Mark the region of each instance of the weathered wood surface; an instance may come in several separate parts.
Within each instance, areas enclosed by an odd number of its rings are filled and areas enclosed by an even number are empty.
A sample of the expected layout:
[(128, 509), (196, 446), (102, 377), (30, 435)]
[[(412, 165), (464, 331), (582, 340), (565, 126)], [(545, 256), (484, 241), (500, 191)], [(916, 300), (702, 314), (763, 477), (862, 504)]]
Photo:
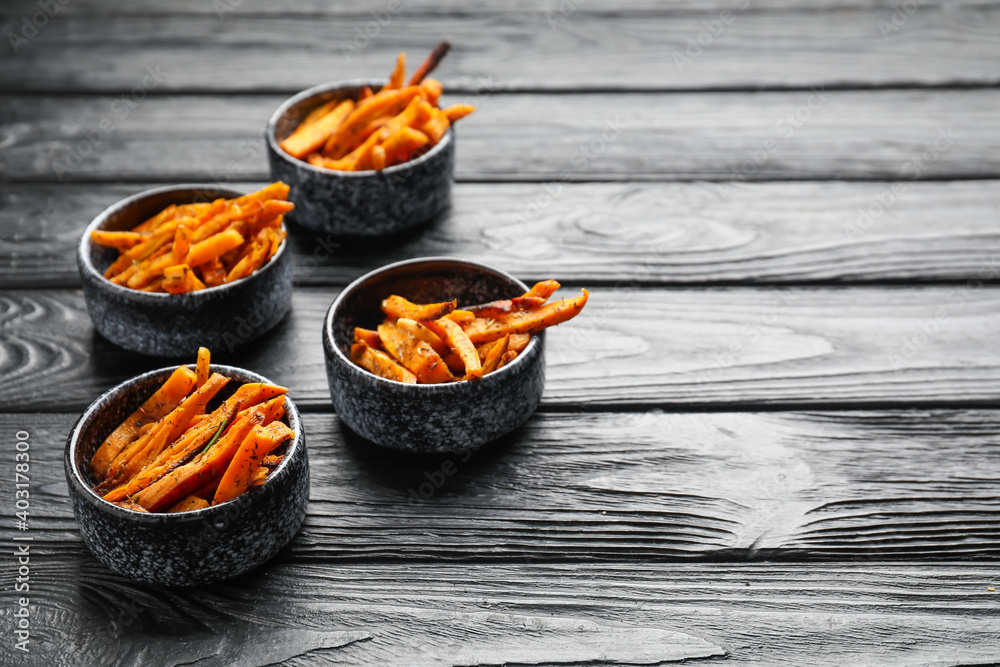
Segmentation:
[[(230, 582), (200, 589), (151, 589), (117, 577), (82, 555), (68, 563), (42, 558), (36, 567), (35, 620), (40, 634), (32, 664), (52, 666), (87, 664), (152, 664), (259, 667), (279, 663), (300, 667), (317, 664), (428, 667), (478, 665), (651, 665), (698, 659), (694, 664), (883, 665), (986, 665), (1000, 661), (998, 599), (986, 586), (997, 583), (995, 567), (964, 562), (938, 565), (863, 563), (822, 565), (758, 564), (731, 565), (625, 564), (591, 565), (342, 565), (274, 564)], [(0, 657), (11, 658), (10, 642), (2, 643)]]
[[(710, 561), (781, 560), (996, 559), (1000, 554), (1000, 450), (995, 435), (1000, 414), (994, 410), (907, 410), (828, 413), (603, 413), (537, 414), (515, 434), (479, 450), (448, 456), (422, 457), (387, 452), (349, 432), (332, 413), (308, 413), (303, 417), (311, 468), (311, 495), (306, 525), (280, 558), (300, 562), (439, 561), (520, 562), (706, 560)], [(77, 414), (13, 414), (0, 417), (4, 434), (26, 429), (31, 437), (31, 537), (41, 553), (76, 561), (80, 539), (66, 494), (63, 460), (64, 442)], [(2, 479), (0, 506), (13, 515), (12, 479)]]
[[(337, 3), (321, 0), (225, 0), (220, 4), (201, 2), (197, 0), (76, 0), (60, 7), (60, 15), (163, 16), (202, 15), (224, 19), (237, 13), (242, 15), (338, 17), (371, 16), (371, 11), (388, 10), (388, 0), (360, 0), (350, 3)], [(734, 0), (589, 0), (568, 3), (564, 0), (480, 0), (471, 12), (468, 3), (459, 0), (405, 0), (405, 13), (399, 12), (402, 19), (418, 17), (422, 15), (445, 16), (490, 15), (526, 12), (543, 15), (564, 12), (572, 6), (575, 10), (569, 15), (594, 13), (610, 15), (644, 14), (732, 9), (735, 5)], [(754, 0), (747, 10), (758, 11), (819, 9), (860, 10), (886, 10), (896, 7), (891, 0)], [(993, 8), (997, 0), (926, 0), (919, 5), (923, 8), (958, 7), (965, 8)], [(15, 17), (38, 10), (37, 0), (7, 0), (3, 5), (0, 16)]]
[[(1000, 208), (1000, 181), (911, 183), (885, 209), (879, 200), (892, 184), (807, 182), (734, 184), (729, 192), (707, 183), (565, 184), (550, 202), (541, 184), (456, 184), (450, 212), (429, 226), (374, 248), (370, 243), (341, 243), (304, 232), (291, 236), (299, 285), (344, 285), (365, 272), (410, 257), (450, 255), (495, 264), (529, 281), (557, 276), (566, 285), (612, 285), (629, 274), (637, 283), (650, 285), (759, 284), (963, 281), (980, 277), (1000, 247), (997, 213)], [(7, 185), (0, 185), (0, 290), (27, 287), (72, 287), (80, 284), (74, 252), (83, 227), (106, 206), (145, 189), (146, 185)], [(238, 183), (249, 192), (262, 183)]]
[[(989, 334), (1000, 329), (1000, 291), (971, 282), (955, 286), (921, 288), (636, 290), (605, 288), (595, 290), (583, 315), (547, 333), (547, 383), (542, 405), (547, 408), (718, 406), (950, 405), (992, 402), (1000, 398), (1000, 358)], [(0, 404), (3, 410), (60, 411), (83, 408), (107, 388), (146, 369), (162, 367), (165, 361), (127, 353), (95, 334), (79, 291), (33, 291), (0, 292)], [(292, 314), (255, 344), (232, 353), (216, 349), (217, 359), (249, 368), (291, 388), (297, 401), (308, 407), (330, 406), (320, 338), (322, 320), (338, 290), (331, 288), (301, 288), (294, 294)]]
[[(570, 181), (613, 180), (733, 180), (885, 179), (890, 180), (984, 178), (1000, 176), (1000, 89), (794, 92), (589, 95), (495, 94), (478, 97), (455, 95), (445, 102), (472, 98), (481, 107), (458, 128), (456, 177), (460, 180)], [(269, 115), (285, 98), (273, 95), (219, 96), (187, 95), (148, 96), (132, 108), (118, 96), (39, 96), (7, 95), (0, 98), (0, 181), (213, 181), (266, 180), (268, 174), (262, 136)]]
[[(474, 92), (486, 85), (495, 90), (662, 90), (902, 86), (996, 85), (1000, 80), (1000, 6), (921, 6), (911, 14), (887, 6), (767, 9), (734, 0), (721, 8), (671, 10), (666, 8), (629, 13), (570, 0), (548, 11), (511, 11), (445, 16), (399, 2), (334, 18), (307, 14), (256, 13), (236, 0), (205, 3), (199, 14), (163, 16), (162, 10), (140, 15), (73, 13), (57, 16), (14, 51), (5, 42), (2, 56), (11, 66), (0, 68), (0, 89), (12, 91), (65, 92), (128, 92), (143, 79), (149, 66), (168, 73), (158, 91), (296, 92), (322, 82), (366, 76), (386, 76), (397, 53), (404, 49), (414, 64), (442, 38), (452, 39), (455, 48), (437, 75), (452, 89)], [(28, 10), (6, 9), (2, 35), (23, 30), (22, 21)]]

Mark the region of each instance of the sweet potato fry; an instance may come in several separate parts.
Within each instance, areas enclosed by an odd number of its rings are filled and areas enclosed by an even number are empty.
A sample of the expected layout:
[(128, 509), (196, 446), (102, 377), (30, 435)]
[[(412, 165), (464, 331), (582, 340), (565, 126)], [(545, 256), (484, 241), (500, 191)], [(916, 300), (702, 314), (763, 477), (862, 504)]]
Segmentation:
[(420, 85), (421, 94), (428, 102), (432, 106), (436, 107), (440, 97), (443, 93), (443, 85), (440, 81), (433, 79), (425, 79)]
[[(485, 368), (485, 361), (489, 353), (493, 348), (501, 339), (496, 340), (476, 345), (477, 351), (482, 362)], [(530, 334), (514, 334), (508, 340), (508, 349), (513, 349), (516, 340), (520, 337), (530, 338)]]
[(442, 110), (450, 123), (454, 123), (475, 111), (476, 107), (472, 105), (460, 104), (456, 104), (445, 108)]
[(231, 229), (227, 229), (192, 246), (185, 259), (185, 265), (196, 266), (208, 262), (241, 245), (244, 241), (244, 237), (238, 232)]
[(511, 334), (510, 341), (508, 347), (509, 351), (521, 352), (526, 348), (531, 339), (531, 334)]
[(372, 120), (379, 116), (384, 115), (394, 116), (404, 109), (411, 100), (420, 93), (420, 88), (414, 86), (377, 94), (366, 104), (356, 107), (326, 143), (322, 152), (325, 157), (336, 159), (343, 157), (353, 150), (358, 144), (358, 135)]
[(290, 155), (299, 159), (319, 149), (339, 127), (347, 117), (354, 109), (354, 102), (350, 100), (343, 100), (334, 110), (312, 123), (302, 125), (280, 144), (281, 148)]
[(371, 158), (372, 168), (377, 171), (382, 171), (386, 166), (386, 149), (381, 145), (377, 145), (372, 148)]
[(429, 117), (423, 122), (418, 124), (415, 129), (419, 131), (429, 138), (431, 145), (436, 145), (443, 137), (450, 127), (450, 123), (442, 111), (434, 109)]
[(489, 350), (483, 363), (483, 374), (485, 375), (496, 370), (500, 362), (502, 357), (507, 351), (511, 336), (507, 333), (504, 337), (494, 342), (491, 349)]
[(430, 345), (408, 332), (401, 329), (391, 322), (386, 322), (378, 326), (378, 334), (384, 348), (395, 360), (414, 374), (419, 382), (425, 384), (435, 384), (452, 380), (452, 376), (446, 364)]
[(414, 73), (410, 80), (408, 85), (412, 86), (420, 84), (426, 76), (433, 72), (440, 62), (446, 55), (451, 47), (450, 43), (446, 41), (442, 41), (438, 45)]
[(391, 319), (396, 319), (402, 317), (416, 321), (435, 320), (449, 314), (457, 308), (457, 300), (445, 302), (422, 305), (415, 304), (400, 296), (392, 295), (382, 301), (381, 307), (384, 313)]
[(340, 99), (333, 99), (317, 107), (308, 113), (306, 117), (302, 121), (298, 129), (313, 123), (330, 113), (332, 111), (344, 101)]
[(546, 300), (550, 297), (561, 287), (560, 283), (554, 280), (546, 280), (537, 283), (527, 292), (522, 296), (525, 298), (537, 297)]
[(385, 154), (385, 165), (392, 166), (406, 162), (415, 157), (419, 151), (430, 143), (430, 139), (423, 133), (410, 127), (403, 127), (389, 135), (382, 143), (381, 147)]
[(269, 454), (262, 461), (261, 466), (270, 470), (270, 471), (274, 471), (280, 465), (284, 458), (284, 455)]
[(213, 478), (225, 471), (231, 458), (243, 441), (238, 436), (251, 432), (242, 430), (248, 424), (254, 429), (259, 423), (261, 415), (256, 413), (240, 425), (240, 430), (232, 429), (209, 450), (201, 453), (193, 460), (172, 470), (157, 481), (135, 494), (134, 501), (151, 511), (159, 511), (174, 504), (184, 497), (193, 494)]
[(496, 318), (514, 312), (525, 310), (530, 310), (542, 306), (546, 300), (540, 297), (516, 297), (512, 299), (499, 300), (479, 305), (469, 306), (465, 309), (472, 312), (476, 317), (483, 318)]
[(261, 425), (265, 426), (276, 420), (281, 419), (285, 413), (285, 395), (280, 395), (275, 397), (249, 406), (237, 413), (236, 420), (242, 419), (255, 412), (259, 412), (264, 416)]
[(197, 412), (204, 412), (205, 405), (228, 383), (229, 379), (219, 374), (213, 374), (205, 383), (183, 401), (169, 414), (163, 418), (151, 432), (144, 445), (124, 452), (109, 466), (105, 474), (105, 481), (101, 486), (110, 489), (128, 481), (161, 453), (172, 442), (188, 429), (191, 418)]
[(224, 267), (218, 258), (214, 258), (198, 267), (201, 273), (203, 282), (208, 287), (224, 284), (227, 273)]
[(262, 465), (255, 472), (250, 484), (251, 487), (261, 486), (268, 478), (270, 470)]
[(145, 234), (129, 231), (115, 232), (100, 230), (96, 230), (91, 233), (91, 239), (97, 244), (122, 250), (127, 250), (145, 241), (149, 237)]
[(266, 243), (259, 241), (255, 241), (250, 253), (239, 261), (229, 272), (226, 279), (226, 283), (231, 283), (250, 275), (262, 265), (270, 249), (270, 243)]
[(405, 332), (418, 338), (432, 347), (439, 355), (443, 357), (451, 352), (446, 342), (434, 332), (419, 322), (406, 318), (398, 318), (395, 325)]
[(366, 85), (367, 86), (363, 86), (359, 94), (358, 101), (361, 102), (370, 98), (374, 95), (373, 91), (371, 87)]
[(163, 278), (159, 285), (163, 290), (173, 294), (186, 293), (205, 289), (206, 285), (198, 278), (190, 267), (186, 264), (182, 264), (177, 266), (167, 267), (163, 272)]
[(287, 237), (287, 232), (281, 229), (269, 229), (269, 235), (270, 244), (267, 256), (265, 260), (265, 265), (278, 252), (282, 244)]
[(102, 477), (107, 467), (123, 448), (135, 439), (142, 428), (155, 422), (173, 410), (195, 387), (197, 380), (196, 374), (185, 366), (179, 366), (168, 378), (161, 387), (110, 434), (91, 458), (90, 467), (92, 474), (97, 478)]
[(475, 320), (476, 318), (475, 314), (468, 310), (461, 309), (457, 309), (446, 315), (450, 319), (463, 326), (463, 327)]
[(381, 349), (381, 343), (377, 331), (366, 329), (359, 327), (355, 327), (353, 335), (355, 343), (364, 343), (376, 349)]
[(134, 228), (131, 231), (141, 233), (149, 233), (155, 231), (158, 225), (165, 221), (174, 219), (179, 208), (176, 204), (172, 204)]
[(388, 81), (382, 89), (383, 91), (388, 90), (396, 90), (402, 88), (405, 78), (405, 53), (400, 53), (397, 59), (394, 69), (390, 75)]
[[(170, 472), (188, 461), (210, 443), (213, 437), (221, 433), (222, 429), (231, 419), (233, 423), (222, 437), (222, 439), (239, 436), (239, 429), (245, 427), (247, 433), (252, 425), (243, 424), (243, 418), (233, 420), (234, 415), (244, 407), (271, 400), (288, 392), (282, 387), (258, 383), (250, 383), (242, 386), (207, 418), (201, 421), (196, 427), (189, 430), (156, 458), (150, 465), (128, 483), (108, 494), (105, 498), (112, 501), (133, 495), (157, 482)], [(260, 413), (260, 418), (254, 423), (261, 423), (275, 407), (266, 403), (249, 415)]]
[(585, 288), (582, 296), (553, 302), (533, 310), (515, 312), (493, 319), (478, 318), (467, 326), (465, 330), (472, 342), (476, 344), (496, 340), (507, 334), (533, 333), (566, 321), (576, 316), (583, 308), (590, 295)]
[(387, 353), (373, 348), (362, 342), (352, 345), (350, 351), (350, 358), (352, 362), (380, 377), (401, 382), (415, 384), (418, 380), (413, 373), (397, 363)]
[(192, 233), (190, 229), (184, 225), (180, 225), (175, 231), (173, 243), (171, 250), (171, 254), (175, 264), (182, 264), (186, 256), (191, 244), (191, 239)]
[(112, 503), (125, 509), (142, 513), (149, 513), (145, 508), (130, 501), (121, 501)]
[(270, 426), (256, 426), (242, 443), (231, 459), (220, 481), (212, 504), (217, 505), (239, 496), (249, 488), (263, 458), (284, 441), (294, 437), (295, 433), (288, 426), (281, 422), (273, 422)]
[(472, 341), (460, 325), (447, 317), (442, 317), (438, 319), (424, 322), (422, 323), (439, 336), (461, 359), (464, 364), (467, 378), (478, 378), (483, 376), (483, 370), (479, 355)]
[(197, 510), (210, 506), (210, 503), (206, 500), (195, 495), (190, 495), (167, 510), (168, 513), (176, 513)]
[(197, 379), (196, 385), (200, 388), (208, 380), (210, 372), (210, 351), (204, 347), (199, 347), (197, 355), (196, 367), (195, 371)]
[(255, 201), (262, 204), (270, 200), (287, 200), (290, 192), (290, 187), (284, 183), (279, 181), (268, 185), (260, 190), (242, 196), (232, 201), (232, 203), (239, 207), (243, 207)]
[(508, 351), (504, 353), (497, 367), (497, 369), (501, 368), (506, 365), (512, 361), (520, 354), (516, 351), (508, 349)]
[(465, 376), (465, 365), (463, 360), (454, 352), (449, 350), (447, 354), (442, 357), (446, 364), (454, 375), (459, 376)]
[(164, 275), (164, 271), (174, 264), (172, 254), (168, 251), (163, 254), (145, 261), (138, 265), (130, 278), (126, 281), (126, 285), (133, 289), (140, 289), (148, 285), (156, 279)]

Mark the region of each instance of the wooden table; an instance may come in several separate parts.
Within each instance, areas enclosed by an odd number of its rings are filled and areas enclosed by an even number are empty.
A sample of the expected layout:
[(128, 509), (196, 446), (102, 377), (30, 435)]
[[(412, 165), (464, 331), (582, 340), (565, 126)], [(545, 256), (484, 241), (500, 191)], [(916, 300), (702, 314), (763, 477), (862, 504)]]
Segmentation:
[[(1, 7), (5, 35), (44, 22), (28, 40), (0, 47), (0, 430), (2, 434), (3, 664), (367, 664), (396, 665), (651, 664), (684, 659), (795, 664), (982, 664), (1000, 661), (1000, 413), (1000, 291), (1000, 40), (1000, 4), (993, 2), (884, 3), (865, 0), (556, 0), (497, 3), (489, 11), (452, 0), (363, 0), (337, 7), (323, 2), (71, 0), (47, 19), (33, 0), (10, 0)], [(203, 589), (157, 589), (135, 584), (99, 565), (82, 543), (67, 499), (62, 460), (65, 437), (81, 410), (104, 390), (163, 361), (127, 354), (94, 333), (79, 287), (72, 249), (84, 225), (105, 206), (154, 184), (215, 181), (253, 188), (269, 178), (261, 137), (270, 111), (300, 89), (330, 80), (385, 75), (399, 49), (416, 61), (442, 37), (456, 46), (439, 71), (450, 103), (469, 99), (481, 108), (458, 128), (457, 182), (450, 214), (425, 229), (389, 243), (342, 244), (326, 257), (327, 238), (296, 234), (297, 287), (292, 315), (256, 345), (216, 359), (249, 368), (289, 386), (305, 415), (312, 474), (311, 506), (303, 531), (275, 560), (251, 574)], [(539, 413), (514, 434), (467, 457), (410, 457), (381, 450), (346, 431), (330, 408), (320, 342), (320, 319), (340, 288), (359, 274), (400, 258), (449, 254), (486, 261), (529, 281), (553, 277), (594, 294), (584, 314), (548, 337), (548, 383)], [(14, 537), (30, 535), (30, 654), (14, 650)], [(30, 530), (14, 530), (14, 438), (18, 430), (30, 433)], [(449, 459), (459, 472), (440, 474)]]

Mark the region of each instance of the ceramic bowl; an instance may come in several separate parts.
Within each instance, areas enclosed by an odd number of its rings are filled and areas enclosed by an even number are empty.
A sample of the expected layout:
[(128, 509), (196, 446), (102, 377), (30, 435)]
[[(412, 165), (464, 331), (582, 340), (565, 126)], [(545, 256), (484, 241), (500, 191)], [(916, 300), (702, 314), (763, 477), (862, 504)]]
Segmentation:
[(381, 171), (346, 172), (320, 168), (286, 154), (279, 146), (312, 110), (334, 99), (356, 99), (365, 84), (377, 90), (386, 82), (375, 80), (352, 80), (324, 84), (304, 91), (286, 101), (273, 113), (266, 130), (267, 149), (273, 180), (281, 180), (291, 187), (290, 199), (297, 206), (286, 218), (305, 229), (338, 237), (367, 237), (391, 235), (427, 222), (445, 210), (449, 204), (453, 177), (455, 141), (454, 130), (450, 129), (437, 145), (419, 157)]
[(324, 353), (333, 406), (342, 421), (359, 435), (388, 448), (418, 452), (453, 452), (477, 447), (502, 436), (526, 421), (537, 407), (545, 385), (544, 332), (534, 335), (526, 348), (511, 363), (478, 380), (431, 385), (407, 384), (381, 378), (350, 362), (348, 354), (355, 326), (374, 328), (385, 318), (380, 309), (382, 299), (394, 293), (421, 304), (458, 298), (459, 307), (522, 295), (529, 288), (511, 275), (482, 263), (450, 258), (422, 258), (395, 263), (365, 275), (344, 289), (329, 309), (323, 324)]
[[(127, 510), (104, 500), (91, 490), (93, 485), (87, 462), (106, 437), (164, 382), (175, 368), (165, 368), (143, 374), (106, 392), (85, 411), (70, 433), (65, 451), (65, 471), (74, 513), (84, 541), (101, 563), (122, 574), (146, 583), (174, 586), (202, 585), (235, 576), (267, 561), (291, 540), (304, 520), (309, 492), (309, 469), (305, 438), (300, 416), (292, 400), (286, 397), (284, 420), (296, 433), (281, 464), (269, 476), (265, 483), (226, 503), (183, 513), (143, 513)], [(268, 381), (255, 373), (233, 367), (213, 364), (211, 370), (233, 379), (209, 407), (229, 396), (241, 383)]]
[(122, 200), (105, 210), (88, 225), (78, 244), (77, 259), (87, 309), (97, 331), (107, 339), (128, 350), (152, 356), (190, 359), (202, 345), (216, 352), (234, 349), (262, 335), (276, 325), (290, 310), (293, 284), (292, 256), (286, 240), (267, 264), (243, 280), (184, 294), (151, 293), (139, 291), (112, 283), (102, 275), (118, 255), (118, 251), (95, 244), (89, 236), (96, 229), (119, 231), (128, 230), (170, 205), (237, 197), (246, 193), (226, 187), (193, 184), (170, 186), (148, 190)]

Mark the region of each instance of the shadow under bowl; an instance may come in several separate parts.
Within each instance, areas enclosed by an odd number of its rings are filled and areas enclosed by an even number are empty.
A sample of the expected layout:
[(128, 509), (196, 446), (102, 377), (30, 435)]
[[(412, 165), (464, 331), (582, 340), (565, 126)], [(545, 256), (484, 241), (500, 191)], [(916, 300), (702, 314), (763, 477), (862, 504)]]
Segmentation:
[(527, 286), (506, 272), (476, 262), (450, 258), (423, 258), (394, 263), (363, 276), (347, 287), (331, 305), (323, 324), (324, 355), (332, 402), (339, 417), (356, 433), (386, 448), (427, 453), (452, 452), (475, 448), (496, 439), (525, 422), (538, 406), (545, 385), (544, 332), (534, 335), (526, 348), (509, 364), (478, 380), (429, 385), (401, 383), (379, 377), (351, 362), (348, 355), (355, 327), (374, 328), (385, 318), (379, 306), (383, 299), (395, 293), (419, 304), (458, 299), (459, 307), (518, 296), (528, 290)]
[(289, 221), (305, 229), (338, 237), (371, 237), (392, 235), (427, 222), (442, 213), (449, 205), (454, 167), (455, 133), (450, 128), (440, 142), (423, 155), (380, 172), (372, 170), (353, 172), (320, 168), (293, 157), (280, 148), (280, 143), (290, 135), (311, 111), (333, 100), (357, 99), (364, 85), (378, 90), (386, 81), (358, 79), (325, 84), (308, 89), (287, 100), (274, 112), (267, 125), (266, 140), (272, 179), (285, 182), (291, 189), (290, 198), (296, 208), (286, 216)]
[[(165, 381), (175, 368), (165, 368), (149, 372), (121, 384), (102, 395), (83, 413), (68, 437), (64, 460), (66, 477), (75, 516), (85, 543), (103, 564), (121, 574), (145, 583), (172, 586), (202, 585), (226, 579), (255, 568), (271, 558), (292, 539), (305, 518), (309, 492), (309, 465), (304, 432), (299, 414), (293, 402), (286, 396), (284, 421), (296, 434), (288, 446), (282, 463), (269, 476), (265, 483), (230, 501), (195, 511), (179, 513), (143, 513), (125, 509), (99, 497), (92, 489), (94, 482), (89, 472), (89, 460), (105, 438)], [(213, 364), (210, 369), (232, 379), (208, 408), (228, 397), (240, 385), (250, 382), (269, 382), (264, 377), (239, 368)]]
[(293, 261), (287, 238), (268, 263), (246, 278), (234, 282), (184, 294), (173, 294), (144, 292), (114, 284), (102, 275), (118, 256), (118, 251), (95, 244), (90, 237), (93, 230), (124, 231), (129, 230), (172, 204), (194, 203), (241, 196), (244, 192), (211, 184), (188, 184), (162, 187), (148, 190), (122, 200), (105, 210), (88, 225), (78, 244), (77, 261), (87, 308), (96, 329), (103, 337), (128, 350), (152, 356), (172, 358), (192, 357), (202, 345), (214, 351), (221, 349), (230, 351), (264, 334), (280, 322), (290, 309), (293, 284)]

